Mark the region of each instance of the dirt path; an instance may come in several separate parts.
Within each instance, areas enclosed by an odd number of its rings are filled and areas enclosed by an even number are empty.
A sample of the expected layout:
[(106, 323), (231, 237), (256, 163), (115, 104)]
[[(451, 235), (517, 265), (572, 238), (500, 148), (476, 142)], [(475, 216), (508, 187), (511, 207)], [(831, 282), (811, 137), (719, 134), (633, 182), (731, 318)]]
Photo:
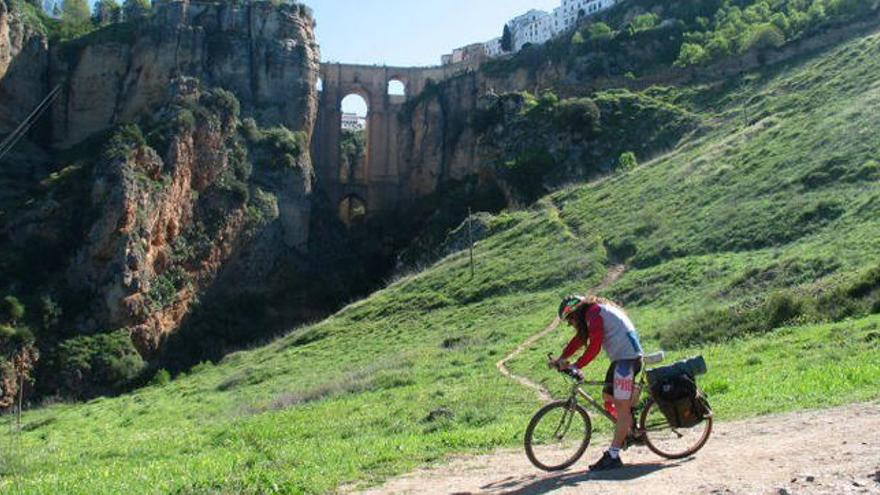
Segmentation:
[[(513, 359), (533, 344), (547, 335), (556, 329), (560, 322), (558, 319), (554, 319), (544, 330), (530, 337), (502, 359), (496, 363), (496, 367), (502, 374), (526, 387), (535, 391), (542, 402), (549, 402), (553, 400), (548, 390), (541, 385), (522, 376), (513, 374), (506, 366), (506, 363)], [(620, 278), (627, 268), (623, 264), (611, 266), (602, 282), (591, 290), (592, 293), (597, 294), (606, 289)]]
[(622, 454), (628, 466), (618, 471), (590, 474), (585, 471), (587, 464), (599, 456), (606, 443), (600, 439), (595, 439), (583, 459), (571, 470), (559, 473), (545, 473), (531, 466), (521, 449), (500, 451), (490, 455), (454, 458), (444, 465), (418, 470), (362, 495), (403, 494), (584, 494), (767, 494), (780, 495), (813, 494), (880, 494), (880, 403), (854, 405), (823, 411), (813, 411), (770, 416), (744, 421), (718, 424), (706, 447), (693, 458), (677, 461), (665, 461), (644, 448), (632, 448)]

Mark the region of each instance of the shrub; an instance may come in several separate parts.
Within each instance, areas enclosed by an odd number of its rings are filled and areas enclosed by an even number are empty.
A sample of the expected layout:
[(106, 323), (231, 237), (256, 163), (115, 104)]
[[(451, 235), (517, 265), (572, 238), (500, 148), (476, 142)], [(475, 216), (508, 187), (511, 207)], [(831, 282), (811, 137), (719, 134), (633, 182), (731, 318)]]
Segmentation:
[(231, 92), (220, 88), (214, 88), (204, 93), (201, 97), (201, 102), (209, 109), (218, 113), (226, 119), (237, 119), (240, 114), (240, 103), (236, 96)]
[(146, 145), (146, 140), (139, 126), (135, 124), (126, 124), (119, 127), (113, 134), (107, 145), (105, 147), (103, 153), (104, 158), (109, 161), (123, 160), (127, 159), (133, 150)]
[(752, 36), (751, 40), (749, 44), (750, 48), (761, 50), (772, 49), (782, 46), (785, 42), (785, 36), (781, 30), (772, 24), (765, 24), (756, 29)]
[(165, 369), (159, 369), (153, 376), (147, 385), (160, 387), (164, 386), (171, 382), (171, 377), (170, 372)]
[(45, 329), (49, 329), (57, 325), (63, 313), (62, 307), (49, 295), (43, 295), (41, 298), (42, 320), (44, 330)]
[(61, 26), (61, 34), (64, 39), (69, 39), (81, 36), (88, 33), (92, 28), (90, 21), (90, 11), (88, 2), (85, 0), (65, 0), (62, 7)]
[(128, 21), (136, 20), (145, 16), (148, 15), (151, 7), (150, 0), (125, 0), (123, 6), (123, 15), (125, 20)]
[(658, 24), (659, 18), (656, 14), (652, 13), (647, 13), (635, 17), (631, 24), (635, 31), (640, 31), (650, 29), (654, 27)]
[(618, 169), (623, 172), (629, 171), (634, 169), (637, 167), (638, 163), (635, 153), (628, 151), (621, 154), (618, 160)]
[(736, 307), (720, 309), (710, 309), (674, 323), (661, 334), (661, 344), (672, 349), (722, 341), (755, 333), (768, 332), (785, 325), (827, 321), (835, 321), (880, 311), (880, 267), (875, 267), (863, 273), (852, 283), (839, 286), (817, 295), (806, 295), (791, 291), (777, 291), (764, 300)]
[(589, 98), (574, 98), (564, 100), (556, 106), (556, 112), (555, 116), (557, 125), (562, 128), (569, 130), (579, 130), (592, 133), (598, 130), (601, 116), (601, 112), (595, 102)]
[(793, 321), (805, 313), (808, 306), (807, 301), (803, 298), (791, 292), (785, 291), (780, 291), (772, 294), (766, 302), (764, 308), (764, 312), (766, 320), (765, 328), (768, 330), (780, 327)]
[(514, 160), (504, 163), (504, 177), (514, 188), (522, 200), (527, 203), (531, 203), (545, 193), (544, 180), (545, 175), (553, 170), (555, 166), (555, 161), (551, 154), (545, 149), (537, 149), (523, 152)]
[(53, 358), (53, 373), (60, 382), (63, 391), (76, 397), (85, 397), (122, 390), (144, 369), (144, 361), (134, 347), (127, 330), (123, 329), (111, 333), (77, 337), (61, 342), (55, 350)]
[(692, 43), (683, 43), (681, 47), (679, 56), (674, 65), (680, 67), (685, 67), (704, 63), (708, 58), (705, 49), (700, 45)]
[(306, 136), (304, 132), (293, 132), (282, 126), (271, 128), (259, 131), (252, 142), (257, 148), (258, 159), (265, 161), (274, 168), (295, 168), (299, 165), (298, 159), (306, 148)]
[(589, 34), (591, 39), (595, 40), (602, 39), (609, 39), (613, 33), (613, 31), (606, 23), (602, 22), (596, 22), (587, 27), (587, 30)]
[(2, 308), (2, 315), (6, 320), (14, 326), (17, 322), (23, 318), (25, 314), (25, 306), (14, 296), (7, 296), (3, 299)]
[(187, 109), (182, 109), (173, 117), (172, 126), (175, 130), (185, 132), (191, 132), (195, 129), (196, 123), (195, 117), (191, 110)]
[(102, 26), (113, 23), (120, 22), (122, 14), (121, 7), (116, 0), (100, 0), (94, 4), (94, 12), (92, 16), (92, 21), (95, 25)]

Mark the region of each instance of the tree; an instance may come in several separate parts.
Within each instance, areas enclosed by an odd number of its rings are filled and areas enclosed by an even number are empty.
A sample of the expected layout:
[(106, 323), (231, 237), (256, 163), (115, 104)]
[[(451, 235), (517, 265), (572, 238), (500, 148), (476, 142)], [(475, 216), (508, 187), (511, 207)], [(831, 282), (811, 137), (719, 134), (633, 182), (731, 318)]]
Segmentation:
[(135, 20), (145, 16), (148, 14), (151, 7), (150, 0), (125, 0), (123, 6), (123, 20), (128, 21)]
[(685, 67), (702, 63), (706, 58), (706, 52), (700, 45), (686, 42), (682, 44), (680, 54), (675, 63), (676, 66), (681, 67)]
[(759, 50), (763, 50), (781, 47), (785, 42), (785, 36), (779, 28), (772, 24), (766, 24), (757, 28), (753, 34), (750, 45), (751, 47)]
[(609, 38), (612, 35), (613, 31), (606, 23), (602, 22), (597, 22), (590, 25), (587, 29), (590, 35), (591, 39)]
[(513, 51), (513, 39), (512, 32), (509, 25), (505, 24), (501, 41), (501, 47), (504, 52), (509, 52)]
[(99, 0), (95, 5), (94, 11), (92, 19), (95, 24), (101, 26), (119, 22), (121, 18), (121, 8), (119, 4), (116, 0)]
[(620, 171), (623, 172), (629, 171), (634, 169), (638, 164), (636, 156), (633, 152), (629, 151), (621, 154), (619, 158), (618, 166)]
[(64, 0), (61, 13), (62, 24), (65, 37), (70, 38), (84, 34), (89, 30), (90, 16), (90, 10), (87, 0)]
[(632, 22), (632, 25), (635, 31), (640, 31), (650, 29), (656, 26), (658, 22), (659, 18), (656, 14), (651, 13), (647, 13), (635, 17)]
[(25, 306), (14, 296), (8, 296), (4, 298), (2, 306), (3, 308), (2, 315), (6, 320), (9, 323), (13, 326), (15, 326), (19, 320), (23, 319), (25, 312)]

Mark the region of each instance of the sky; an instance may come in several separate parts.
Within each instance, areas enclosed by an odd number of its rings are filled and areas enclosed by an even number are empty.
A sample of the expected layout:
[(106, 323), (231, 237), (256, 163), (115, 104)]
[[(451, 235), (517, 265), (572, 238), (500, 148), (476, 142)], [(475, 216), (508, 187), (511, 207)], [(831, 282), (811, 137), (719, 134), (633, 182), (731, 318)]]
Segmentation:
[[(399, 66), (422, 66), (439, 65), (441, 55), (467, 44), (486, 41), (501, 35), (505, 23), (512, 18), (533, 8), (549, 11), (560, 4), (561, 0), (301, 0), (313, 9), (316, 22), (316, 36), (321, 48), (321, 57), (323, 62), (334, 62)], [(366, 114), (366, 105), (359, 96), (343, 101), (343, 111), (357, 113), (362, 116)]]
[(501, 35), (505, 23), (512, 18), (533, 8), (549, 11), (560, 4), (561, 0), (299, 0), (313, 9), (317, 25), (316, 34), (322, 53), (322, 61), (331, 62), (404, 66), (421, 66), (438, 65), (442, 54), (449, 53), (455, 48), (476, 42), (482, 42)]
[(323, 61), (334, 62), (406, 66), (438, 65), (442, 54), (449, 53), (455, 48), (500, 36), (506, 21), (533, 8), (549, 11), (560, 4), (560, 0), (301, 0), (314, 10), (317, 25), (316, 34), (321, 48)]

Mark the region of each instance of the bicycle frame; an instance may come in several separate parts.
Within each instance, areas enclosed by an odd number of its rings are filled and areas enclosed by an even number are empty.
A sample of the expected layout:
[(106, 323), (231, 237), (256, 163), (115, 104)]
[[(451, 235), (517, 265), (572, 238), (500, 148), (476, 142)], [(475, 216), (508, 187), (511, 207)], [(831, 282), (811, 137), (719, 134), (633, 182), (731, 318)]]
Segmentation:
[[(570, 404), (576, 404), (578, 395), (611, 422), (616, 424), (617, 419), (604, 409), (604, 405), (602, 404), (582, 389), (582, 386), (600, 386), (604, 387), (605, 381), (585, 381), (581, 382), (574, 382), (568, 400)], [(635, 417), (636, 404), (640, 398), (641, 391), (646, 383), (644, 374), (641, 374), (638, 383), (634, 385), (632, 404), (633, 413)]]

